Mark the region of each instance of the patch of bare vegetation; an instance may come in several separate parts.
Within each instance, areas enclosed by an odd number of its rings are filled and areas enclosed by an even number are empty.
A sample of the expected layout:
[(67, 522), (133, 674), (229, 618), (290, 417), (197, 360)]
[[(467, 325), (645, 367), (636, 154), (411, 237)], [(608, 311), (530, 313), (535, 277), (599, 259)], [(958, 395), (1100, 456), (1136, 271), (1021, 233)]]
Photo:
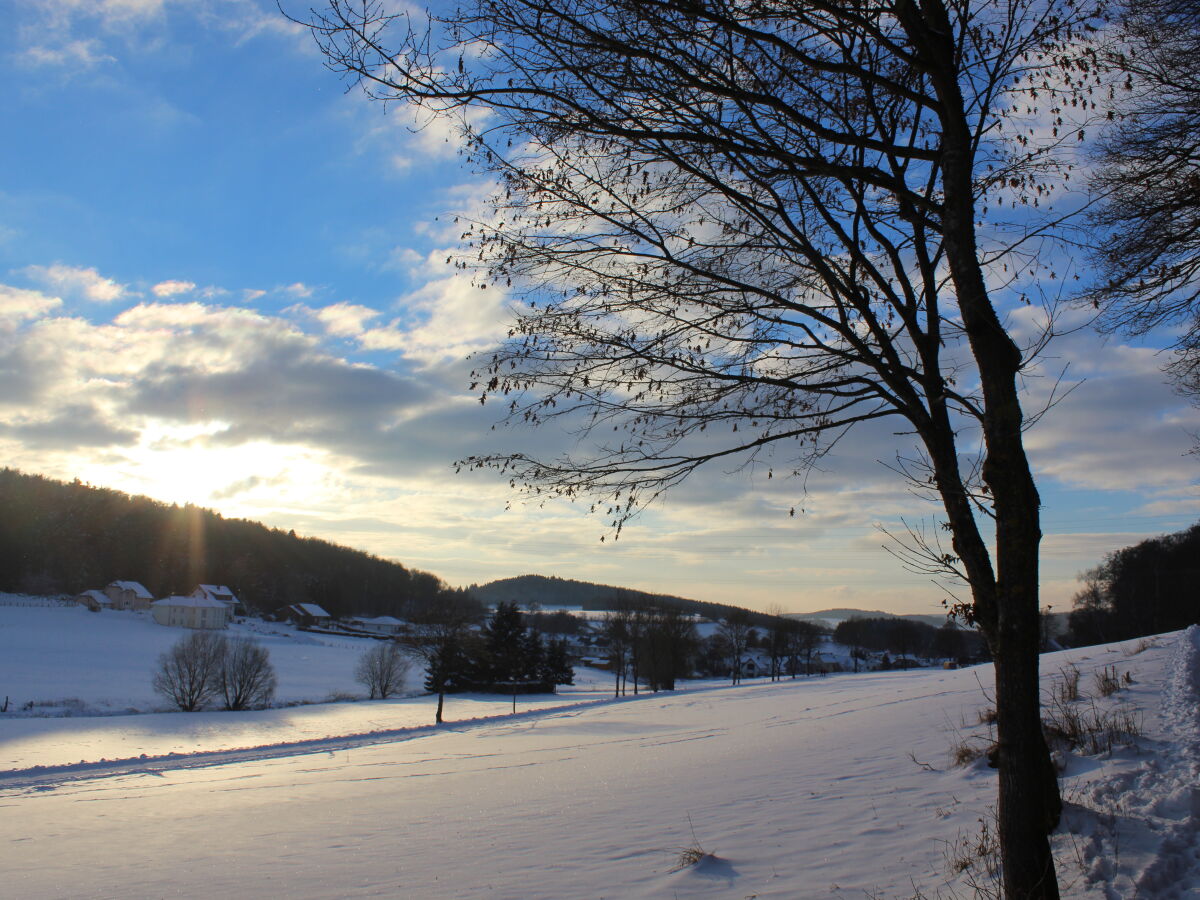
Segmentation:
[(707, 860), (716, 859), (715, 854), (705, 849), (697, 837), (690, 815), (688, 818), (692, 841), (689, 845), (675, 849), (671, 851), (675, 856), (675, 866), (669, 871), (676, 872), (698, 865)]
[(1088, 705), (1076, 704), (1054, 703), (1046, 708), (1043, 720), (1043, 730), (1049, 743), (1061, 749), (1076, 751), (1084, 755), (1094, 755), (1109, 753), (1117, 746), (1133, 746), (1143, 732), (1141, 717), (1135, 710), (1120, 707), (1104, 711), (1092, 701)]
[(955, 839), (944, 844), (944, 857), (950, 874), (960, 879), (975, 898), (993, 898), (997, 900), (1001, 897), (1000, 864), (1000, 849), (994, 811), (989, 816), (979, 818), (979, 829), (974, 833), (959, 833)]
[(1059, 677), (1053, 682), (1052, 691), (1052, 697), (1056, 703), (1070, 703), (1080, 699), (1079, 685), (1081, 676), (1079, 669), (1072, 665), (1060, 669)]
[[(1123, 679), (1119, 676), (1115, 666), (1110, 665), (1095, 673), (1094, 680), (1097, 693), (1102, 697), (1109, 697), (1123, 688)], [(1128, 671), (1124, 675), (1124, 683), (1131, 683), (1132, 679)]]

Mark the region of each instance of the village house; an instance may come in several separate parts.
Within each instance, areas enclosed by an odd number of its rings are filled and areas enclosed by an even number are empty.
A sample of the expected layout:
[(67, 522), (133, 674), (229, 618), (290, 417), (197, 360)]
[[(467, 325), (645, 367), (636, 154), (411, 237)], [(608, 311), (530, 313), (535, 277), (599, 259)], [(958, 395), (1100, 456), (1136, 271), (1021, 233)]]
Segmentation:
[(124, 610), (132, 609), (137, 610), (149, 609), (154, 601), (154, 597), (141, 583), (134, 581), (113, 581), (103, 591), (112, 602), (112, 608)]
[(221, 601), (195, 596), (170, 596), (155, 602), (152, 606), (152, 616), (157, 623), (166, 626), (202, 629), (220, 629), (226, 627), (232, 615), (231, 608)]

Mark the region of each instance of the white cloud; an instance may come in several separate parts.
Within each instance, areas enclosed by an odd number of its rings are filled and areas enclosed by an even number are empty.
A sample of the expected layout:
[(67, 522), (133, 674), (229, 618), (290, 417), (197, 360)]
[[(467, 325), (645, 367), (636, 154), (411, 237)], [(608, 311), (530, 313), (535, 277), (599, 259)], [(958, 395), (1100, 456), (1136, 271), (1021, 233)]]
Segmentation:
[(27, 64), (35, 66), (62, 67), (70, 67), (75, 70), (92, 68), (102, 63), (114, 61), (114, 57), (101, 51), (99, 42), (93, 39), (67, 40), (56, 45), (39, 44), (28, 46), (21, 55), (21, 59)]
[(243, 300), (248, 303), (263, 297), (267, 293), (265, 290), (255, 289), (243, 289)]
[(507, 292), (493, 285), (484, 288), (473, 286), (466, 275), (457, 274), (431, 281), (399, 303), (406, 313), (405, 319), (394, 320), (389, 325), (364, 331), (359, 338), (364, 349), (401, 351), (406, 358), (427, 365), (462, 359), (471, 353), (493, 346), (506, 335), (510, 322)]
[(281, 289), (283, 291), (297, 297), (303, 298), (307, 298), (312, 296), (314, 292), (313, 288), (301, 282), (296, 282)]
[(350, 337), (362, 334), (365, 329), (365, 323), (379, 315), (378, 311), (367, 307), (346, 302), (341, 302), (312, 311), (313, 316), (322, 323), (329, 334), (341, 337)]
[(73, 267), (59, 264), (48, 266), (30, 265), (20, 271), (30, 279), (68, 297), (81, 297), (91, 301), (104, 303), (113, 302), (125, 296), (127, 287), (100, 275), (95, 268)]
[(196, 286), (194, 282), (178, 280), (166, 280), (156, 284), (152, 287), (152, 291), (156, 297), (165, 298), (188, 292), (195, 290)]
[(38, 291), (18, 288), (0, 284), (0, 331), (12, 330), (25, 321), (39, 318), (63, 305), (61, 299), (44, 294)]

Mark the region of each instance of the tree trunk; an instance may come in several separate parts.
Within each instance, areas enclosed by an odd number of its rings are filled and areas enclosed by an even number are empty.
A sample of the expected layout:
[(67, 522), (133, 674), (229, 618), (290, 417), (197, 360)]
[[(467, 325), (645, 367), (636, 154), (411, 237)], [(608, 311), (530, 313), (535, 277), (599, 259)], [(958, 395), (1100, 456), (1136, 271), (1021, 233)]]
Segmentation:
[(444, 699), (445, 695), (444, 690), (439, 690), (437, 707), (435, 717), (435, 724), (443, 724), (443, 717)]
[[(970, 578), (976, 620), (992, 646), (996, 675), (999, 787), (999, 835), (1005, 900), (1058, 900), (1059, 892), (1047, 834), (1056, 826), (1061, 805), (1053, 768), (1041, 730), (1038, 658), (1038, 557), (1040, 538), (1039, 499), (1022, 442), (1023, 417), (1016, 380), (1023, 363), (1020, 351), (1002, 325), (989, 297), (975, 238), (973, 140), (959, 79), (952, 27), (944, 4), (934, 0), (924, 4), (902, 4), (897, 10), (921, 50), (941, 106), (944, 203), (942, 228), (948, 266), (971, 351), (977, 364), (983, 397), (983, 434), (987, 456), (981, 473), (994, 505), (996, 527), (994, 571), (961, 481), (951, 422), (947, 419), (940, 378), (928, 385), (931, 420), (926, 440), (953, 532), (955, 549)], [(936, 355), (936, 340), (923, 350)]]

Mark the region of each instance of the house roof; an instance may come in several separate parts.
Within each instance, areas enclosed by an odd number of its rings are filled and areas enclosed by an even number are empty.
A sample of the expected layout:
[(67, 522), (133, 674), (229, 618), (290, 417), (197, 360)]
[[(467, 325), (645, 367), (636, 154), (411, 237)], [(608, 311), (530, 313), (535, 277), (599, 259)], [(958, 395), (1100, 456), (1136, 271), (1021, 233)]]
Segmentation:
[(194, 596), (198, 594), (210, 598), (227, 598), (231, 600), (236, 600), (236, 597), (230, 588), (224, 585), (199, 584), (192, 593)]
[(320, 606), (312, 603), (299, 603), (293, 605), (293, 608), (309, 616), (317, 618), (330, 618), (329, 614)]
[(112, 603), (111, 599), (100, 590), (96, 589), (91, 589), (82, 592), (79, 596), (91, 598), (96, 603), (108, 605)]
[(134, 581), (115, 581), (110, 583), (109, 588), (114, 586), (119, 589), (133, 591), (136, 597), (146, 599), (153, 599), (153, 595), (141, 583)]
[(156, 601), (152, 606), (174, 607), (226, 608), (226, 604), (220, 601), (206, 597), (190, 596), (186, 597), (175, 595)]

